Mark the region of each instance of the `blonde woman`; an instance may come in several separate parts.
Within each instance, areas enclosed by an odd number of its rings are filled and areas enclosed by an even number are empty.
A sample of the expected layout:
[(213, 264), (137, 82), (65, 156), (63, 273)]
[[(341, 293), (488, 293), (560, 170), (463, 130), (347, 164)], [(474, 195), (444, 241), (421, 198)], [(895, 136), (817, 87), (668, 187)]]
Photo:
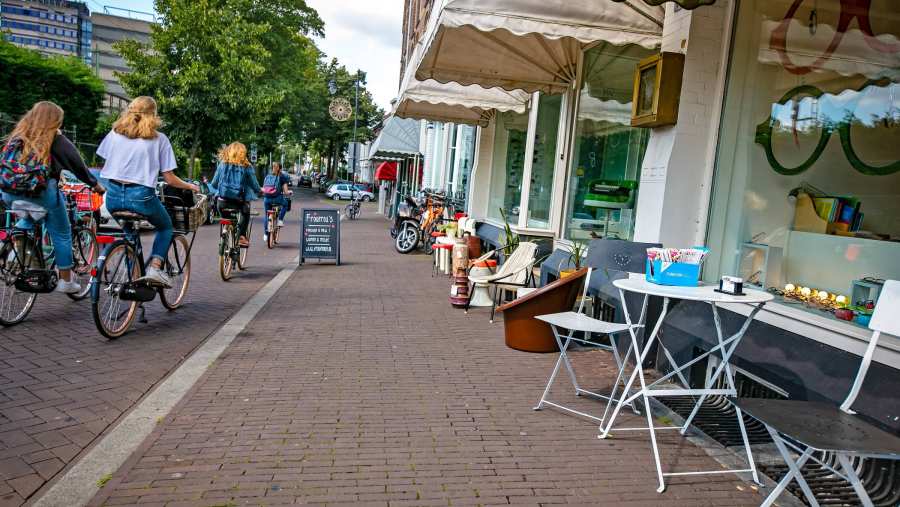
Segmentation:
[(218, 206), (224, 206), (241, 210), (238, 226), (239, 245), (243, 247), (249, 246), (249, 239), (245, 236), (250, 220), (249, 202), (258, 199), (261, 189), (256, 177), (255, 171), (247, 157), (247, 149), (245, 145), (239, 142), (234, 142), (220, 150), (216, 172), (210, 185), (210, 189), (219, 199)]
[(168, 138), (157, 130), (162, 123), (157, 113), (157, 105), (153, 97), (137, 97), (129, 106), (126, 112), (114, 123), (113, 128), (102, 141), (96, 154), (106, 160), (100, 176), (109, 180), (109, 187), (106, 202), (108, 211), (129, 211), (144, 215), (156, 230), (156, 236), (152, 245), (150, 261), (145, 276), (139, 279), (158, 286), (171, 287), (171, 281), (163, 271), (162, 266), (174, 234), (172, 222), (165, 208), (156, 194), (157, 179), (161, 175), (166, 184), (176, 188), (187, 189), (198, 192), (198, 187), (180, 179), (174, 172), (177, 166), (173, 149)]
[[(26, 201), (47, 209), (45, 225), (54, 246), (60, 281), (55, 290), (66, 293), (80, 293), (81, 285), (70, 276), (73, 264), (71, 228), (66, 207), (66, 201), (58, 187), (62, 170), (68, 170), (80, 180), (101, 194), (106, 190), (88, 170), (77, 149), (60, 131), (65, 112), (53, 102), (43, 101), (36, 104), (19, 121), (4, 145), (4, 151), (13, 151), (18, 161), (23, 162), (33, 157), (49, 168), (47, 186), (37, 195), (25, 196), (18, 193), (2, 193), (2, 199), (9, 208), (13, 201)], [(32, 225), (29, 220), (22, 219), (16, 226), (28, 230)]]

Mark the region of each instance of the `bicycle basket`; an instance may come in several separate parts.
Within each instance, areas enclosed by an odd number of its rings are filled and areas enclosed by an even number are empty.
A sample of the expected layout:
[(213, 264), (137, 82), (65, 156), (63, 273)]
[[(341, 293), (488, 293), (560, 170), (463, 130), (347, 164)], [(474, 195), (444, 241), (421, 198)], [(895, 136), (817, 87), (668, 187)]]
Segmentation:
[(74, 199), (77, 211), (82, 212), (90, 212), (97, 211), (101, 208), (103, 201), (102, 195), (92, 191), (93, 190), (84, 185), (72, 184), (67, 184), (63, 186), (63, 191), (69, 196)]
[(190, 232), (197, 231), (205, 221), (206, 217), (204, 202), (205, 204), (205, 199), (200, 199), (191, 207), (169, 204), (167, 201), (166, 209), (176, 230)]

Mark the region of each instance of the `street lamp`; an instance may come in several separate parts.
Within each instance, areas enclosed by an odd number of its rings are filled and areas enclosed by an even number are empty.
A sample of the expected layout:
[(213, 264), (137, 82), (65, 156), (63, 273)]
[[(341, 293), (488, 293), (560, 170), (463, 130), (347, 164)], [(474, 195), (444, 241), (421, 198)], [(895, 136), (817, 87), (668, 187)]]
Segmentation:
[(355, 92), (354, 116), (353, 139), (353, 174), (352, 178), (353, 182), (357, 182), (357, 177), (359, 148), (357, 140), (357, 131), (359, 111), (359, 107), (358, 103), (359, 97), (359, 90), (360, 72), (358, 68), (356, 75)]

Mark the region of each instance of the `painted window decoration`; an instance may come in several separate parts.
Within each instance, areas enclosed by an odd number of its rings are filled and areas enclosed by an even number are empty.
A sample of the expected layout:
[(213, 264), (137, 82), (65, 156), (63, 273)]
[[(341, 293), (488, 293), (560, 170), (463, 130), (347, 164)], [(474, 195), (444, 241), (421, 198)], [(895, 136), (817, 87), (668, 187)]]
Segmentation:
[(635, 64), (654, 53), (639, 46), (616, 46), (609, 44), (602, 44), (585, 52), (584, 61), (583, 85), (579, 93), (575, 135), (575, 141), (569, 185), (565, 237), (583, 242), (595, 238), (612, 238), (631, 239), (633, 233), (634, 213), (641, 167), (649, 136), (649, 129), (631, 127), (632, 97)]
[[(721, 131), (708, 241), (718, 256), (710, 261), (704, 274), (710, 281), (725, 273), (742, 276), (752, 284), (787, 295), (784, 301), (823, 315), (866, 323), (866, 305), (876, 297), (878, 291), (860, 292), (859, 288), (886, 279), (900, 279), (900, 144), (900, 20), (894, 0), (793, 0), (786, 2), (752, 0), (740, 2)], [(807, 288), (816, 298), (791, 297), (800, 288)], [(850, 306), (850, 312), (837, 312), (839, 306)]]

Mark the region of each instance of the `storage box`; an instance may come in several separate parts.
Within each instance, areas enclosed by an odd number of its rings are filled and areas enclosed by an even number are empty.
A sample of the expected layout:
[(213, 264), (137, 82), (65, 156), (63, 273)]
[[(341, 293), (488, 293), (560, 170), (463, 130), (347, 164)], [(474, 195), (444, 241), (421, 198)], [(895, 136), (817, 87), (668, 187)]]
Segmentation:
[(665, 262), (658, 259), (652, 260), (648, 259), (646, 262), (646, 280), (652, 283), (661, 285), (678, 286), (695, 286), (699, 285), (701, 266), (700, 264), (691, 264), (675, 262)]

